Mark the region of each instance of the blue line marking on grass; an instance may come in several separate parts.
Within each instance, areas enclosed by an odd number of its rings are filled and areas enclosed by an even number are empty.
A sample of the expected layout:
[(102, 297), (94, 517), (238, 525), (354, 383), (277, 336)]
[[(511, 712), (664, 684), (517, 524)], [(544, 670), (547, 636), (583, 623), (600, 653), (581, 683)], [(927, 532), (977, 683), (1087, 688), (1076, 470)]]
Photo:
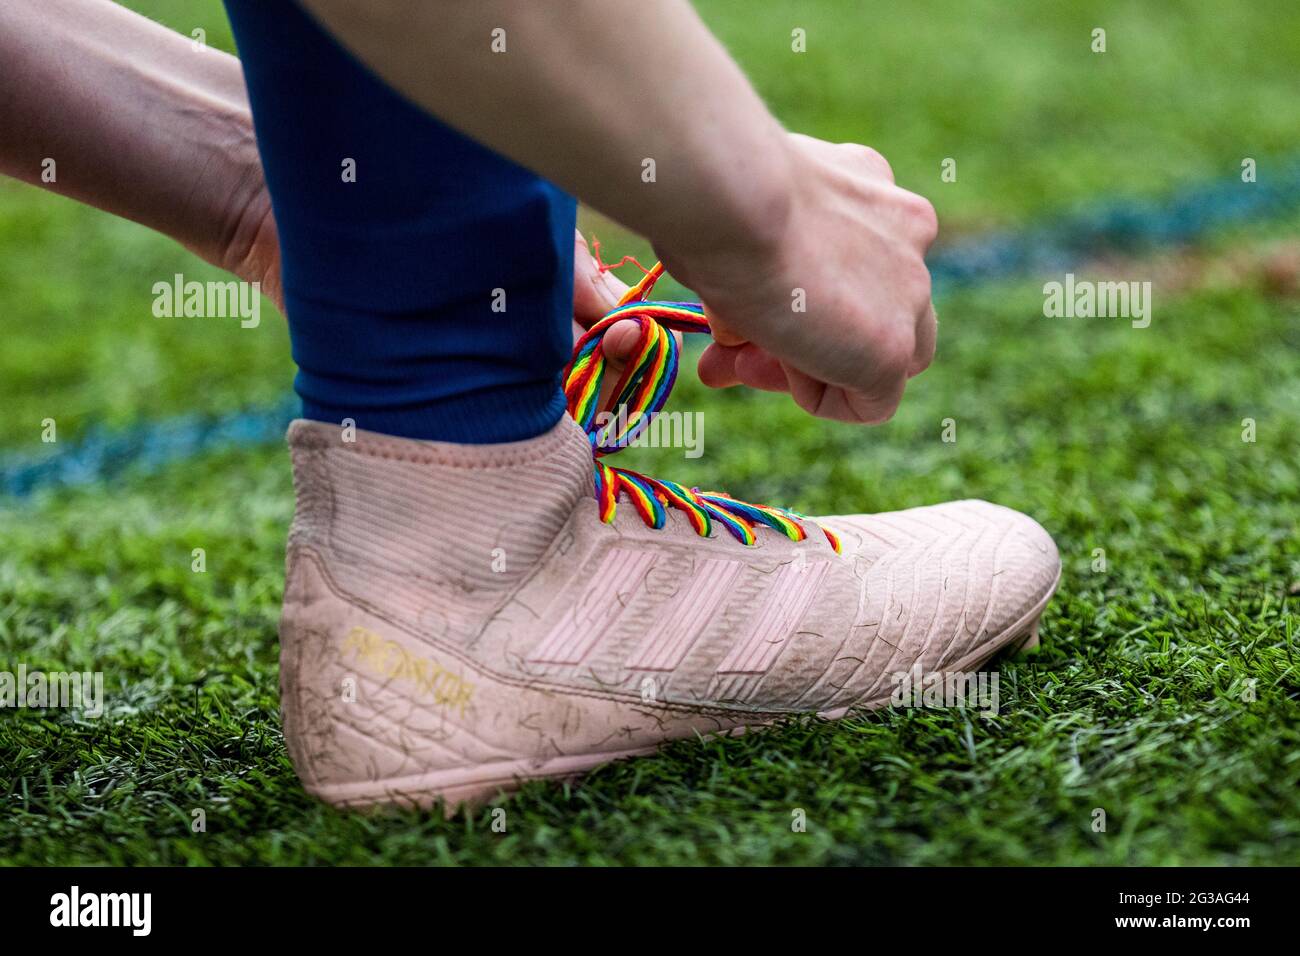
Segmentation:
[[(1107, 201), (1042, 225), (970, 238), (935, 252), (929, 259), (936, 294), (973, 284), (1029, 274), (1058, 271), (1103, 253), (1135, 253), (1146, 249), (1184, 244), (1222, 228), (1280, 216), (1300, 205), (1300, 159), (1247, 185), (1237, 176), (1185, 188), (1161, 200), (1120, 199)], [(147, 421), (122, 429), (95, 429), (76, 442), (47, 455), (0, 455), (0, 495), (23, 497), (42, 489), (82, 485), (111, 478), (128, 470), (152, 471), (174, 462), (225, 449), (266, 445), (282, 441), (289, 421), (299, 413), (300, 401), (291, 395), (271, 405), (220, 415), (187, 414), (159, 421)]]
[(1058, 271), (1105, 252), (1134, 253), (1158, 247), (1185, 244), (1219, 229), (1280, 216), (1300, 206), (1300, 159), (1247, 185), (1238, 177), (1186, 187), (1160, 200), (1123, 199), (1106, 201), (1046, 224), (1002, 233), (993, 233), (958, 242), (931, 255), (929, 263), (936, 292), (1000, 278)]
[(156, 421), (145, 421), (123, 429), (94, 428), (78, 441), (51, 454), (40, 456), (6, 456), (0, 460), (0, 494), (23, 497), (46, 488), (76, 486), (111, 478), (129, 469), (153, 472), (165, 465), (222, 449), (257, 447), (283, 440), (289, 422), (299, 413), (300, 401), (291, 395), (271, 405), (220, 415), (188, 414)]

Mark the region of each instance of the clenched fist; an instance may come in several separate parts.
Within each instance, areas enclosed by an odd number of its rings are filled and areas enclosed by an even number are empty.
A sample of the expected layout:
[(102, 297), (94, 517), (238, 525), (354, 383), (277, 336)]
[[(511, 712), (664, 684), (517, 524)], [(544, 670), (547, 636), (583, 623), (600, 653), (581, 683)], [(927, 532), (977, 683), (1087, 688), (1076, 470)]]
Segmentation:
[(909, 378), (928, 367), (935, 351), (936, 325), (925, 253), (937, 235), (936, 214), (927, 199), (896, 186), (888, 162), (866, 146), (829, 143), (793, 133), (788, 140), (789, 199), (773, 209), (751, 245), (732, 244), (725, 248), (655, 247), (669, 272), (702, 297), (716, 337), (700, 359), (699, 372), (705, 384), (716, 387), (744, 384), (767, 390), (788, 391), (801, 407), (817, 416), (849, 422), (880, 423), (893, 416)]

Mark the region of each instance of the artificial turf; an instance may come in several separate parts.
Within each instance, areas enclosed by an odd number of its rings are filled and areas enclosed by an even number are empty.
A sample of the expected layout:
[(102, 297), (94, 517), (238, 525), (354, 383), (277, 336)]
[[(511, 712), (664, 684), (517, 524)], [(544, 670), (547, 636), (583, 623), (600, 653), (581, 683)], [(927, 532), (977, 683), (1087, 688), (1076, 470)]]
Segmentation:
[[(961, 497), (983, 497), (1033, 514), (1057, 537), (1065, 568), (1059, 594), (1044, 616), (1041, 651), (1002, 664), (998, 716), (959, 710), (890, 710), (837, 722), (798, 720), (738, 739), (675, 742), (659, 755), (607, 766), (574, 785), (532, 783), (504, 802), (504, 833), (488, 809), (446, 820), (432, 813), (338, 813), (302, 793), (280, 739), (276, 632), (284, 535), (293, 505), (284, 451), (243, 448), (89, 486), (0, 503), (0, 660), (7, 669), (103, 670), (110, 700), (101, 719), (64, 711), (0, 711), (0, 861), (12, 863), (1062, 863), (1300, 863), (1300, 360), (1300, 300), (1283, 275), (1210, 268), (1181, 283), (1143, 258), (1110, 265), (1128, 280), (1160, 276), (1149, 329), (1118, 319), (1045, 319), (1040, 277), (964, 290), (941, 300), (941, 351), (890, 424), (870, 431), (810, 420), (780, 396), (706, 391), (684, 374), (671, 408), (704, 412), (705, 455), (693, 461), (670, 449), (626, 451), (647, 471), (814, 513), (895, 509)], [(873, 18), (859, 4), (707, 5), (701, 6), (790, 125), (834, 138), (868, 138), (893, 158), (901, 181), (930, 194), (958, 231), (1016, 222), (1103, 193), (1143, 193), (1285, 147), (1282, 118), (1201, 92), (1231, 86), (1254, 103), (1281, 103), (1300, 32), (1276, 26), (1295, 9), (1189, 3), (1173, 25), (1126, 4), (1078, 5), (920, 4)], [(166, 241), (48, 196), (0, 187), (0, 310), (4, 448), (39, 452), (40, 419), (55, 417), (65, 442), (95, 422), (123, 423), (193, 409), (220, 410), (279, 397), (291, 373), (283, 327), (269, 311), (257, 331), (219, 320), (157, 320), (148, 311), (152, 283), (177, 271), (208, 276)], [(1200, 255), (1264, 260), (1288, 222), (1215, 238)], [(200, 23), (220, 42), (219, 8), (211, 3), (139, 3), (185, 33)], [(1067, 56), (1097, 18), (1110, 25), (1111, 61)], [(790, 60), (789, 29), (806, 21), (810, 52)], [(959, 183), (938, 184), (939, 157), (959, 156)], [(1130, 140), (1136, 154), (1097, 144), (1109, 130)], [(206, 572), (190, 570), (195, 547), (206, 549)], [(1257, 41), (1250, 58), (1224, 36)]]

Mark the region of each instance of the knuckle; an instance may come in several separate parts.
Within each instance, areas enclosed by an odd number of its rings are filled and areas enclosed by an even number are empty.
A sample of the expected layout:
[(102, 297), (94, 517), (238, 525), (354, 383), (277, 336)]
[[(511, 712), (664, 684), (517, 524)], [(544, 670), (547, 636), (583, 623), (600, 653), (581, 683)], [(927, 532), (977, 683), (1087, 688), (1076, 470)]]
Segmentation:
[(939, 231), (939, 223), (936, 210), (928, 200), (922, 199), (922, 204), (918, 212), (919, 216), (919, 224), (924, 242), (927, 247), (937, 239)]
[(891, 183), (895, 181), (894, 172), (890, 163), (881, 153), (869, 147), (866, 147), (869, 161), (874, 169)]
[(876, 338), (872, 352), (873, 383), (872, 391), (879, 395), (888, 395), (904, 377), (911, 363), (915, 348), (915, 331), (908, 324), (900, 323)]
[(860, 144), (842, 144), (850, 154), (875, 174), (884, 178), (890, 182), (894, 182), (894, 173), (891, 165), (884, 155), (872, 147)]
[(928, 307), (932, 297), (932, 280), (930, 272), (923, 259), (918, 256), (905, 267), (902, 278), (906, 300), (919, 312)]
[(924, 371), (930, 367), (934, 357), (933, 353), (928, 351), (923, 354), (915, 355), (911, 371), (914, 375)]
[(937, 238), (939, 226), (937, 215), (932, 203), (924, 197), (914, 193), (906, 193), (904, 199), (904, 211), (906, 216), (925, 246), (927, 247)]
[(908, 369), (911, 365), (915, 351), (915, 334), (913, 330), (909, 329), (900, 333), (896, 337), (886, 363), (886, 368), (892, 382), (896, 383), (905, 377)]
[(895, 397), (891, 396), (874, 403), (870, 410), (865, 417), (865, 423), (875, 425), (886, 423), (894, 417), (901, 403), (901, 396)]

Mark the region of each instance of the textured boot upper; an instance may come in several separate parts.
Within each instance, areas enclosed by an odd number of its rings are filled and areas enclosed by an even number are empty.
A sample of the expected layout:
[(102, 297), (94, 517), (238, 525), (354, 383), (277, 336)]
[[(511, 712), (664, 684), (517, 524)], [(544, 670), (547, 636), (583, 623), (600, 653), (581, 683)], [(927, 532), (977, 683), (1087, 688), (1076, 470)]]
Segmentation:
[(585, 442), (571, 425), (526, 442), (475, 446), (412, 441), (359, 430), (354, 441), (344, 441), (342, 428), (317, 422), (296, 421), (289, 432), (298, 505), (289, 545), (310, 547), (331, 562), (344, 589), (408, 615), (419, 615), (437, 633), (467, 640), (534, 569), (582, 497), (590, 497), (591, 458)]
[(1040, 605), (1055, 581), (1059, 562), (1051, 539), (1028, 517), (980, 501), (959, 502), (889, 514), (820, 519), (843, 539), (839, 556), (820, 535), (796, 542), (763, 528), (749, 548), (719, 530), (703, 539), (675, 512), (664, 529), (649, 529), (630, 508), (621, 509), (610, 524), (598, 520), (592, 489), (591, 446), (567, 417), (549, 433), (531, 441), (491, 446), (460, 446), (418, 442), (359, 432), (351, 443), (336, 426), (298, 421), (290, 430), (299, 507), (289, 545), (317, 555), (341, 594), (433, 646), (451, 649), (484, 673), (566, 692), (765, 712), (824, 710), (887, 698), (892, 674), (920, 666), (928, 672), (972, 662)]

